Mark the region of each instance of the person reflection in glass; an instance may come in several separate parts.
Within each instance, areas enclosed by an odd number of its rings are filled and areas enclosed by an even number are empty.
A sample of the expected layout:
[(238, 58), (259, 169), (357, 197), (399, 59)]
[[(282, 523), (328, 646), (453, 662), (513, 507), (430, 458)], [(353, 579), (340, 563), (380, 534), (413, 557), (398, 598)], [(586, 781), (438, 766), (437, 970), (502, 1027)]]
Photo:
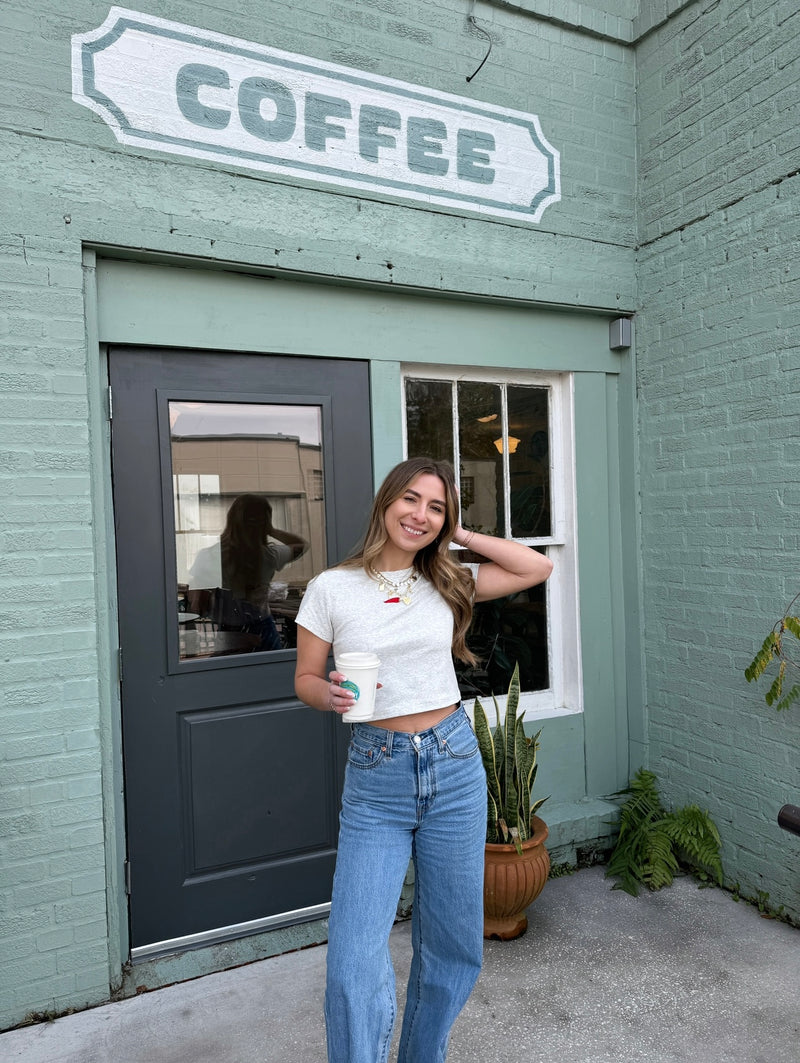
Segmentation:
[(251, 650), (274, 650), (283, 647), (269, 604), (271, 585), (276, 572), (302, 555), (308, 547), (306, 540), (291, 532), (275, 527), (272, 520), (272, 506), (264, 496), (243, 493), (234, 500), (228, 511), (225, 527), (218, 543), (199, 551), (189, 574), (191, 589), (206, 588), (211, 590), (208, 609), (219, 630), (241, 632), (252, 637)]

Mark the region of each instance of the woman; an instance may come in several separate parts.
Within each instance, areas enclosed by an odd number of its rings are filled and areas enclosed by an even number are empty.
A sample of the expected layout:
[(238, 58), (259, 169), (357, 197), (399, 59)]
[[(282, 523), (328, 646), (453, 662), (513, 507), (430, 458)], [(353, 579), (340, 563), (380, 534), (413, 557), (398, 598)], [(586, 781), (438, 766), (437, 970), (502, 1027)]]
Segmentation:
[[(311, 580), (298, 613), (297, 697), (318, 710), (344, 713), (355, 705), (342, 673), (325, 671), (330, 651), (373, 651), (381, 660), (374, 721), (353, 725), (347, 764), (329, 931), (327, 983), (325, 1007), (329, 1063), (386, 1063), (395, 1017), (395, 991), (388, 941), (409, 859), (414, 860), (415, 884), (412, 923), (413, 955), (397, 1063), (443, 1063), (450, 1031), (478, 976), (482, 961), (483, 857), (486, 823), (485, 778), (476, 739), (460, 699), (452, 659), (475, 661), (465, 644), (473, 603), (515, 593), (546, 580), (553, 566), (545, 556), (522, 545), (462, 529), (453, 471), (448, 464), (417, 457), (394, 467), (376, 495), (363, 547), (351, 559)], [(461, 565), (451, 558), (450, 542), (470, 547), (488, 559), (484, 565)]]
[[(211, 590), (209, 609), (220, 630), (240, 631), (254, 637), (253, 650), (274, 650), (282, 648), (281, 639), (271, 612), (269, 597), (272, 582), (277, 571), (301, 556), (307, 548), (307, 542), (298, 535), (275, 527), (272, 521), (272, 506), (266, 497), (253, 494), (243, 494), (235, 498), (228, 511), (225, 526), (218, 544), (200, 550), (189, 574), (191, 596), (199, 587)], [(201, 605), (197, 611), (207, 611)]]

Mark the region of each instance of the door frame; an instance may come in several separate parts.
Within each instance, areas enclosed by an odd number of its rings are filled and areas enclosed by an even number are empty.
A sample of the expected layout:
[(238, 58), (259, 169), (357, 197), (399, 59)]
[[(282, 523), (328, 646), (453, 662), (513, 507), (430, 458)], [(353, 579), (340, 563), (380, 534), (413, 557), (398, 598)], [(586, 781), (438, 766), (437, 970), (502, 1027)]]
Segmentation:
[[(290, 649), (179, 660), (175, 590), (177, 585), (174, 475), (178, 470), (171, 413), (173, 403), (227, 408), (257, 404), (266, 420), (262, 431), (274, 432), (270, 411), (287, 405), (318, 412), (320, 452), (312, 461), (323, 472), (326, 552), (315, 557), (315, 571), (342, 559), (360, 537), (372, 495), (368, 362), (363, 359), (312, 359), (307, 357), (113, 344), (109, 352), (114, 403), (112, 443), (123, 665), (122, 689), (128, 845), (132, 884), (129, 902), (134, 960), (162, 954), (188, 943), (225, 941), (260, 927), (298, 923), (327, 914), (338, 830), (339, 793), (346, 755), (347, 729), (296, 700), (293, 687), (296, 651)], [(231, 469), (229, 457), (218, 469), (222, 491), (249, 489), (235, 478), (245, 473), (254, 492), (260, 474), (248, 464)], [(224, 431), (235, 445), (241, 434), (235, 421)], [(285, 477), (281, 466), (263, 482)], [(304, 579), (314, 572), (305, 562)], [(309, 487), (301, 473), (298, 488)], [(287, 823), (299, 833), (286, 835)]]
[[(83, 246), (82, 255), (89, 398), (88, 418), (92, 450), (91, 496), (100, 502), (93, 507), (99, 703), (109, 708), (101, 713), (103, 830), (105, 837), (109, 983), (111, 991), (129, 995), (141, 990), (221, 970), (214, 941), (205, 947), (189, 940), (176, 942), (176, 953), (154, 959), (138, 958), (132, 964), (128, 907), (129, 893), (122, 728), (121, 667), (111, 451), (111, 401), (108, 365), (109, 348), (118, 344), (143, 345), (142, 337), (108, 305), (127, 283), (111, 284), (112, 300), (98, 277), (106, 266), (112, 271), (130, 266), (140, 267), (149, 275), (165, 265), (162, 256), (125, 256), (108, 249)], [(230, 940), (224, 966), (237, 965), (326, 942), (328, 922), (323, 911), (319, 918), (298, 924), (276, 916), (265, 928), (242, 937), (221, 935), (219, 941)], [(391, 424), (375, 422), (375, 394), (399, 393), (399, 374), (379, 363), (369, 362), (374, 482), (379, 483), (387, 469), (403, 456), (398, 448), (402, 427), (399, 402)], [(211, 271), (194, 263), (171, 260), (169, 269), (192, 275), (189, 283), (208, 282), (209, 274), (229, 277), (222, 264)], [(333, 357), (323, 350), (302, 350), (299, 340), (294, 350), (274, 351), (288, 355)], [(309, 299), (324, 278), (308, 277), (307, 283)], [(198, 350), (214, 350), (220, 344), (212, 341), (191, 343)], [(252, 345), (232, 342), (230, 350), (252, 352)], [(171, 346), (168, 335), (158, 346)], [(254, 281), (252, 274), (241, 279)]]
[[(83, 253), (90, 412), (97, 604), (97, 630), (102, 733), (104, 828), (106, 836), (110, 973), (115, 986), (128, 956), (127, 928), (123, 862), (125, 849), (119, 699), (116, 684), (117, 626), (105, 343), (249, 350), (262, 349), (275, 317), (279, 338), (267, 344), (274, 353), (358, 357), (369, 360), (373, 434), (373, 468), (376, 485), (402, 456), (401, 368), (405, 361), (442, 366), (482, 366), (502, 333), (504, 369), (530, 369), (532, 352), (540, 369), (585, 374), (593, 395), (606, 379), (604, 431), (612, 462), (609, 474), (620, 497), (617, 516), (609, 515), (615, 548), (611, 563), (619, 591), (612, 600), (613, 658), (589, 662), (604, 673), (604, 691), (593, 711), (593, 733), (602, 725), (606, 751), (613, 746), (619, 759), (636, 756), (646, 727), (641, 678), (641, 633), (638, 627), (639, 577), (632, 559), (637, 555), (635, 440), (635, 351), (619, 354), (608, 349), (608, 321), (614, 314), (593, 309), (397, 285), (343, 280), (334, 274), (317, 275), (86, 244)], [(240, 948), (232, 962), (243, 962), (311, 943), (280, 931), (243, 940), (257, 951)], [(563, 739), (564, 749), (549, 761), (558, 775), (583, 770), (583, 716)], [(588, 624), (597, 615), (598, 585), (592, 574), (594, 557), (579, 536), (581, 600)], [(196, 949), (182, 965), (177, 958), (168, 977), (173, 981), (219, 969), (211, 950)], [(579, 495), (595, 472), (590, 426), (576, 425), (577, 448), (591, 458), (579, 472)], [(291, 339), (286, 321), (301, 301), (314, 312), (297, 321), (297, 336)], [(311, 320), (329, 325), (325, 351), (315, 346)], [(235, 328), (221, 341), (220, 295)], [(152, 967), (137, 984), (158, 985), (160, 976)], [(341, 311), (342, 328), (329, 329), (334, 305)], [(575, 813), (565, 804), (563, 835)], [(601, 498), (591, 512), (602, 517), (607, 507)], [(589, 741), (587, 759), (599, 754)], [(436, 329), (446, 342), (431, 337)]]

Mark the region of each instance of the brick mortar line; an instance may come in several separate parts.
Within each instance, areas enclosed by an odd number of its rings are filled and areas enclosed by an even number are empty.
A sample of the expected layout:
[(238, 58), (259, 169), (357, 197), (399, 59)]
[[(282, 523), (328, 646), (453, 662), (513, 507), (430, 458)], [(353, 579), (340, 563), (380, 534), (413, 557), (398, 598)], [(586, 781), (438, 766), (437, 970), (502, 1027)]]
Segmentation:
[[(66, 144), (90, 152), (99, 152), (126, 159), (135, 158), (145, 163), (163, 166), (175, 165), (175, 160), (120, 150), (118, 145), (100, 145), (27, 131), (0, 124), (0, 133), (5, 132), (22, 138), (62, 145)], [(229, 168), (205, 163), (201, 160), (187, 159), (183, 163), (213, 174), (264, 183), (265, 178), (233, 167)], [(539, 226), (534, 227), (533, 232), (558, 239), (584, 241), (590, 238), (570, 233), (565, 233)], [(636, 245), (592, 237), (590, 243), (628, 250), (636, 250)], [(22, 242), (23, 255), (27, 250), (33, 250), (24, 241), (31, 239), (31, 234), (8, 232), (6, 236), (15, 237)], [(295, 186), (287, 182), (266, 180), (271, 184), (289, 189), (298, 188), (315, 190), (312, 184)], [(331, 194), (353, 199), (361, 199), (356, 190), (351, 191), (327, 190)], [(494, 217), (491, 223), (516, 229), (521, 228), (517, 223)], [(461, 219), (465, 216), (449, 210), (427, 211), (439, 216), (449, 216)], [(362, 283), (364, 278), (349, 275), (340, 275), (342, 279)], [(393, 201), (369, 197), (371, 201), (386, 205), (395, 205)], [(265, 243), (254, 246), (257, 250), (274, 245)], [(84, 236), (82, 242), (92, 244), (98, 242)], [(424, 204), (416, 204), (413, 209), (426, 211)], [(283, 271), (279, 265), (269, 265), (270, 270)], [(7, 245), (13, 250), (19, 250), (20, 244)], [(469, 219), (479, 222), (487, 220), (476, 216)], [(398, 288), (398, 284), (387, 283), (386, 287)], [(214, 256), (200, 256), (212, 260)], [(55, 253), (60, 254), (60, 243)], [(72, 316), (63, 320), (73, 321)], [(197, 239), (206, 240), (205, 236)]]
[[(566, 19), (538, 11), (525, 5), (525, 0), (486, 0), (488, 5), (494, 7), (515, 12), (525, 17), (544, 22), (562, 29), (567, 29), (580, 35), (611, 42), (627, 48), (636, 43), (632, 36), (632, 20), (625, 20), (621, 16), (621, 21), (627, 21), (631, 29), (631, 37), (625, 37), (595, 29), (586, 25), (581, 25)], [(687, 0), (687, 3), (692, 3), (696, 0)]]
[(727, 210), (753, 196), (759, 195), (771, 187), (778, 186), (785, 181), (800, 176), (800, 168), (774, 179), (765, 184), (738, 197), (720, 205), (705, 213), (697, 216), (657, 236), (636, 245), (635, 250), (638, 251), (651, 246), (676, 233), (681, 232), (723, 211)]
[[(688, 8), (698, 3), (698, 0), (686, 0), (676, 9), (635, 35), (635, 24), (638, 17), (627, 20), (620, 16), (620, 21), (626, 21), (630, 29), (630, 38), (594, 29), (590, 26), (582, 25), (539, 11), (527, 6), (524, 0), (484, 0), (489, 6), (514, 11), (524, 16), (554, 25), (562, 29), (568, 29), (580, 35), (611, 42), (626, 47), (636, 48), (636, 46), (681, 14)], [(701, 17), (718, 6), (720, 0), (712, 0), (709, 6), (696, 17)]]
[[(633, 38), (632, 44), (637, 45), (646, 39), (652, 34), (666, 25), (689, 8), (700, 2), (700, 0), (686, 0), (682, 4), (673, 11), (669, 13), (662, 19), (641, 32), (638, 37)], [(710, 12), (719, 6), (720, 0), (710, 0), (710, 3), (693, 19), (691, 24)]]

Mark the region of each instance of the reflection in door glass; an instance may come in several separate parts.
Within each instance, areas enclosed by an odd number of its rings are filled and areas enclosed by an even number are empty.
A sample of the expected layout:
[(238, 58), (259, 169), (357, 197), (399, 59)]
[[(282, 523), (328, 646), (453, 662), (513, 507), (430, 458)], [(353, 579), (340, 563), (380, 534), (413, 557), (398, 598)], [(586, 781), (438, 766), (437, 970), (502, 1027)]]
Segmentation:
[(296, 644), (296, 614), (303, 591), (311, 576), (327, 567), (323, 485), (324, 481), (320, 407), (313, 406), (175, 401), (169, 403), (177, 576), (177, 618), (181, 660), (293, 648)]

